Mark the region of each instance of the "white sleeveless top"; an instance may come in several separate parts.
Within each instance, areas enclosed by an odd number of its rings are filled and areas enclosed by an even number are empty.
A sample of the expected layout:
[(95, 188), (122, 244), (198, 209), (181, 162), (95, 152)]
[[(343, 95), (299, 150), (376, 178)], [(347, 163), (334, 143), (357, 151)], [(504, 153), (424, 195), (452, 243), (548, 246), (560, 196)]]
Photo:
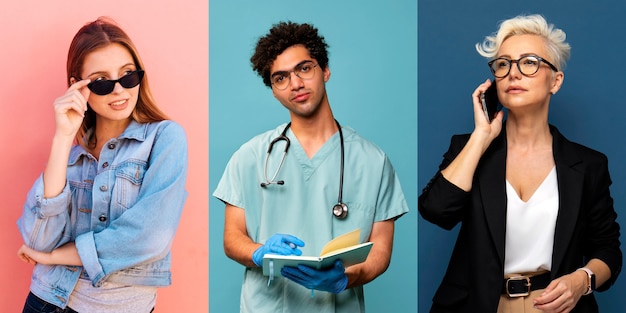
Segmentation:
[(554, 166), (549, 174), (527, 202), (522, 201), (517, 193), (508, 181), (506, 181), (507, 203), (506, 238), (504, 273), (506, 274), (534, 272), (540, 270), (551, 270), (555, 228), (559, 205), (559, 197), (556, 170)]

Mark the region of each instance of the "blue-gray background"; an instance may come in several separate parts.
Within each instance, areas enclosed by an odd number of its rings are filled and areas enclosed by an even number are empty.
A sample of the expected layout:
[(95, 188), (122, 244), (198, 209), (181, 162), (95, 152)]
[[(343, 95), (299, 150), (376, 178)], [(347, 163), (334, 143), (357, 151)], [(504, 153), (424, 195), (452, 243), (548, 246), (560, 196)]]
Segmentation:
[[(611, 189), (620, 224), (625, 227), (626, 182), (624, 161), (626, 157), (624, 141), (626, 130), (625, 78), (626, 66), (623, 60), (626, 50), (626, 39), (623, 34), (626, 27), (626, 2), (622, 1), (555, 0), (512, 2), (483, 0), (472, 1), (419, 0), (418, 28), (419, 42), (419, 108), (418, 129), (419, 169), (418, 183), (420, 190), (435, 172), (452, 134), (472, 132), (473, 128), (471, 92), (491, 75), (484, 59), (475, 51), (474, 45), (496, 30), (500, 21), (520, 14), (539, 13), (567, 33), (567, 41), (572, 45), (572, 53), (566, 69), (563, 87), (551, 100), (549, 122), (556, 125), (567, 138), (603, 152), (608, 156), (613, 185)], [(432, 297), (444, 274), (458, 231), (458, 226), (453, 231), (447, 232), (425, 221), (420, 217), (418, 242), (419, 250), (419, 312), (428, 312)], [(626, 279), (623, 273), (613, 288), (606, 292), (597, 294), (601, 312), (626, 312)]]
[[(411, 211), (396, 222), (396, 234), (391, 265), (387, 272), (365, 287), (367, 312), (417, 312), (417, 306), (417, 120), (417, 2), (413, 0), (401, 0), (389, 2), (366, 0), (300, 2), (236, 0), (232, 1), (211, 1), (209, 13), (209, 61), (209, 90), (210, 112), (209, 116), (210, 192), (214, 190), (225, 166), (232, 153), (242, 144), (253, 136), (288, 120), (288, 111), (273, 98), (271, 91), (251, 69), (249, 62), (256, 40), (267, 32), (274, 23), (283, 20), (313, 23), (329, 44), (331, 77), (327, 85), (330, 103), (338, 122), (349, 126), (381, 147), (389, 156), (398, 174)], [(240, 289), (244, 268), (225, 256), (223, 250), (223, 218), (224, 204), (212, 197), (210, 201), (209, 278), (210, 312), (238, 312)], [(285, 211), (294, 204), (285, 204)]]

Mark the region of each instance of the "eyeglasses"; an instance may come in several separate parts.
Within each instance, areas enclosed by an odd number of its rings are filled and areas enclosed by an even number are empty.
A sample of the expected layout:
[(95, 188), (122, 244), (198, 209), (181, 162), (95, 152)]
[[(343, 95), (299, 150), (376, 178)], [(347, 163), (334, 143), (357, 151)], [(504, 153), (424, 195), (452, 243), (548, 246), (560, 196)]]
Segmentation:
[(319, 64), (315, 64), (311, 61), (305, 61), (295, 66), (293, 70), (289, 71), (280, 71), (273, 73), (270, 79), (272, 85), (276, 88), (280, 90), (284, 90), (289, 86), (292, 72), (298, 77), (302, 79), (310, 79), (314, 76), (315, 68)]
[(121, 86), (127, 89), (133, 88), (137, 86), (142, 80), (144, 76), (144, 70), (136, 70), (131, 72), (116, 80), (97, 80), (90, 82), (87, 86), (92, 92), (96, 94), (101, 96), (106, 95), (112, 92), (115, 88), (115, 84), (119, 82)]
[(512, 63), (516, 63), (519, 70), (523, 75), (528, 76), (532, 75), (538, 72), (542, 61), (549, 66), (553, 71), (558, 72), (558, 69), (552, 64), (546, 60), (538, 56), (533, 55), (529, 55), (520, 58), (516, 60), (511, 60), (503, 57), (497, 58), (488, 62), (490, 68), (493, 75), (498, 78), (503, 78), (507, 76), (510, 72), (512, 65)]

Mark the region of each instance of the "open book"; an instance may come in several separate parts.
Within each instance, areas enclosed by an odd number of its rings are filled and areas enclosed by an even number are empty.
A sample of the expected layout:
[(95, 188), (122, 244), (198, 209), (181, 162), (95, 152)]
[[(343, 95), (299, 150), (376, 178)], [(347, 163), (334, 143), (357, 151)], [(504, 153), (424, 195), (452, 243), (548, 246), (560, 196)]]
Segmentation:
[(270, 280), (275, 276), (280, 276), (280, 270), (285, 266), (297, 267), (299, 265), (305, 265), (317, 269), (324, 269), (332, 266), (337, 259), (341, 259), (346, 267), (352, 265), (360, 263), (365, 261), (370, 251), (373, 244), (372, 242), (366, 242), (359, 245), (360, 229), (358, 229), (337, 237), (327, 243), (323, 248), (319, 256), (305, 256), (285, 255), (265, 254), (263, 260), (263, 275), (270, 276)]

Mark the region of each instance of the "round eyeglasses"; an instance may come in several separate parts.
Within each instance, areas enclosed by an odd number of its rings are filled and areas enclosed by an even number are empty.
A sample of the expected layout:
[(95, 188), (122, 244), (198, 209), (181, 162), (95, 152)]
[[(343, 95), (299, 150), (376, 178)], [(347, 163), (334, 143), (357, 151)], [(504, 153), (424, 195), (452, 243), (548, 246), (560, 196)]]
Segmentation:
[(280, 90), (284, 90), (289, 86), (291, 79), (291, 74), (292, 72), (298, 77), (302, 79), (310, 79), (314, 76), (315, 68), (319, 64), (315, 64), (311, 61), (304, 61), (295, 66), (292, 71), (278, 71), (272, 74), (270, 78), (272, 85), (276, 88)]
[(558, 69), (552, 64), (543, 58), (533, 55), (528, 55), (515, 60), (508, 59), (503, 57), (497, 58), (488, 62), (490, 68), (493, 75), (498, 78), (503, 78), (507, 76), (510, 72), (512, 65), (512, 63), (516, 63), (519, 71), (522, 75), (528, 76), (532, 75), (538, 72), (539, 69), (542, 62), (548, 65), (553, 71), (558, 72)]
[(112, 92), (115, 88), (115, 84), (119, 82), (121, 86), (127, 89), (133, 88), (137, 86), (142, 81), (144, 74), (144, 70), (136, 70), (130, 72), (122, 77), (116, 80), (97, 80), (90, 82), (87, 86), (92, 92), (96, 94), (101, 96), (106, 95)]

